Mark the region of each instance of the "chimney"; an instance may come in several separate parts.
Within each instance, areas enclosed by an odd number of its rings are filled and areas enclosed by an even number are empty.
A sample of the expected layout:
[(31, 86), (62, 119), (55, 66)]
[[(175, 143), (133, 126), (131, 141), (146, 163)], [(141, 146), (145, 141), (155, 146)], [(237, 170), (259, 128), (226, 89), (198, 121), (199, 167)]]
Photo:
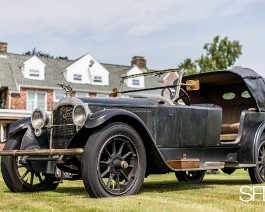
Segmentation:
[(0, 55), (7, 55), (7, 43), (3, 42), (0, 42)]
[(140, 56), (134, 56), (131, 61), (131, 66), (137, 66), (141, 69), (146, 69), (146, 59), (144, 57)]

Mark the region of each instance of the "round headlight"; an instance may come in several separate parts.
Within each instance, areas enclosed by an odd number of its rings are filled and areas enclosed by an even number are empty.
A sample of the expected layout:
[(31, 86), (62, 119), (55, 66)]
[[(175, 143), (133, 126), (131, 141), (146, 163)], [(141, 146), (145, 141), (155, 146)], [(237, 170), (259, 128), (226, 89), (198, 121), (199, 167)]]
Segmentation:
[(83, 126), (89, 114), (90, 113), (91, 113), (89, 109), (84, 107), (85, 106), (79, 105), (78, 105), (74, 107), (73, 112), (73, 121), (75, 125), (79, 126)]
[(38, 109), (35, 109), (32, 113), (31, 118), (31, 122), (34, 129), (40, 129), (44, 127), (48, 124), (49, 120), (49, 118), (45, 111), (42, 110), (37, 108)]

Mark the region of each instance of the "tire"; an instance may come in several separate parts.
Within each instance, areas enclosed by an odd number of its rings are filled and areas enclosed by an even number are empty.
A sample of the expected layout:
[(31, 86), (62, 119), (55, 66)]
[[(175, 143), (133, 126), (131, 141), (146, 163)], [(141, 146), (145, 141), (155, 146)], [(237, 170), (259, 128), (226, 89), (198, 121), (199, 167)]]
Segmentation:
[[(1, 163), (1, 170), (4, 181), (10, 191), (15, 192), (32, 192), (52, 190), (56, 189), (59, 183), (54, 183), (55, 178), (50, 177), (46, 176), (42, 173), (37, 172), (33, 172), (27, 169), (25, 165), (20, 162), (23, 157), (17, 156), (2, 156)], [(13, 137), (9, 139), (5, 145), (4, 150), (19, 150), (22, 136), (16, 136), (18, 137)]]
[(206, 171), (179, 171), (175, 172), (175, 175), (178, 180), (178, 181), (193, 182), (201, 182), (203, 179), (205, 175)]
[(111, 197), (133, 195), (137, 193), (141, 187), (144, 180), (146, 168), (146, 158), (145, 149), (141, 138), (137, 132), (130, 126), (124, 123), (118, 122), (111, 122), (97, 129), (89, 138), (85, 146), (84, 152), (82, 156), (82, 164), (81, 168), (84, 185), (87, 192), (91, 197)]
[(257, 166), (253, 168), (249, 168), (248, 170), (249, 172), (250, 178), (253, 184), (264, 183), (265, 183), (265, 135), (262, 135), (257, 151), (255, 154), (257, 154), (256, 156), (257, 160), (256, 162)]

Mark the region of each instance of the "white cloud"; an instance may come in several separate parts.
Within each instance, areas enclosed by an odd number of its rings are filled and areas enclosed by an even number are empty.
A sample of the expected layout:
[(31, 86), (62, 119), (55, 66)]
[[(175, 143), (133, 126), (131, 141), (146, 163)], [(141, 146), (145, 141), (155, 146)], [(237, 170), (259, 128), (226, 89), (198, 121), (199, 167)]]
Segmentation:
[(106, 32), (110, 33), (122, 29), (129, 35), (144, 35), (163, 30), (177, 24), (189, 24), (212, 17), (216, 14), (220, 14), (223, 16), (232, 15), (239, 12), (250, 3), (254, 0), (229, 1), (231, 0), (199, 0), (144, 0), (140, 1), (130, 0), (99, 0), (95, 1), (91, 0), (78, 0), (74, 1), (70, 0), (47, 0), (43, 1), (39, 0), (1, 0), (1, 15), (0, 13), (1, 26), (4, 31), (1, 30), (3, 34), (29, 34), (38, 33), (44, 30), (48, 33), (53, 33), (59, 31), (65, 31), (69, 33), (74, 33), (81, 28), (86, 29), (87, 32), (98, 32), (102, 33)]
[[(254, 58), (248, 52), (254, 52), (259, 46), (256, 40), (261, 38), (248, 36), (249, 29), (255, 31), (262, 28), (259, 34), (264, 34), (263, 25), (264, 15), (258, 21), (251, 23), (246, 23), (244, 18), (240, 23), (241, 14), (248, 15), (247, 11), (255, 4), (261, 4), (262, 0), (144, 0), (138, 1), (134, 0), (44, 0), (0, 0), (1, 9), (0, 18), (0, 41), (5, 41), (9, 43), (10, 52), (21, 53), (36, 47), (40, 50), (48, 52), (52, 55), (68, 56), (75, 59), (88, 51), (104, 62), (127, 64), (132, 56), (139, 54), (146, 57), (151, 67), (164, 68), (176, 66), (181, 60), (187, 57), (195, 58), (200, 56), (203, 52), (202, 48), (205, 43), (210, 42), (214, 35), (227, 36), (244, 41), (243, 54), (247, 56), (240, 62), (251, 61), (257, 61), (261, 54)], [(250, 17), (258, 15), (252, 12)]]

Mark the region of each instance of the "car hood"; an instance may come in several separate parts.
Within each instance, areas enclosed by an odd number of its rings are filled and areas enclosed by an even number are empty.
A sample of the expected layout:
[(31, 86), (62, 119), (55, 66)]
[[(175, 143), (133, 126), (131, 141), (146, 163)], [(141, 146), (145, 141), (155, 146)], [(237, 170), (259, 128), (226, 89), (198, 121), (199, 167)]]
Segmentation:
[(165, 105), (170, 104), (164, 101), (160, 101), (162, 100), (158, 98), (82, 98), (79, 100), (81, 100), (89, 105), (111, 106), (120, 106), (143, 107), (156, 107), (159, 105)]

